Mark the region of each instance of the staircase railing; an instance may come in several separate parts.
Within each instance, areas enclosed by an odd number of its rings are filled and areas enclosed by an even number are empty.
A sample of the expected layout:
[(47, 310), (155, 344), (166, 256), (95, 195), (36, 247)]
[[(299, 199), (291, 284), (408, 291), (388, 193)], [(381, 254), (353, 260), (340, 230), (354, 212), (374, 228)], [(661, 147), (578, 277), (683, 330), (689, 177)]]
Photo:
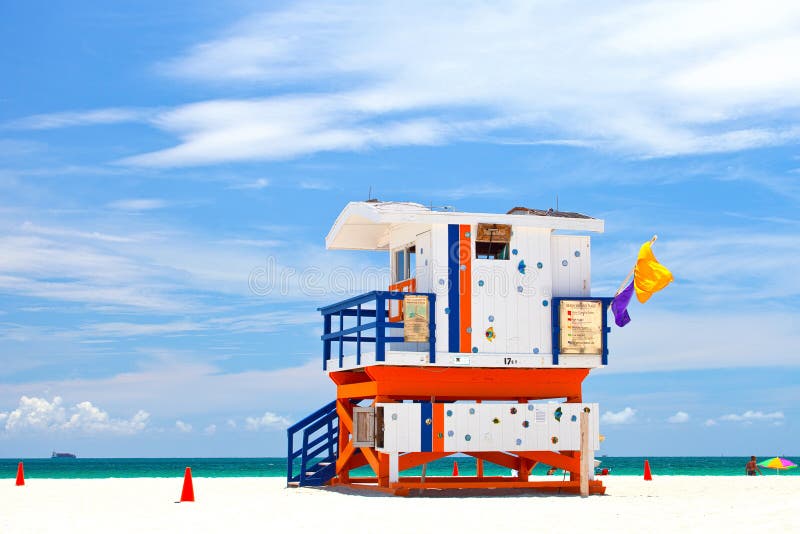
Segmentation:
[(288, 428), (287, 433), (288, 448), (287, 457), (287, 484), (296, 484), (301, 486), (318, 485), (323, 485), (335, 475), (336, 463), (338, 456), (338, 437), (339, 423), (336, 411), (336, 401), (333, 401)]

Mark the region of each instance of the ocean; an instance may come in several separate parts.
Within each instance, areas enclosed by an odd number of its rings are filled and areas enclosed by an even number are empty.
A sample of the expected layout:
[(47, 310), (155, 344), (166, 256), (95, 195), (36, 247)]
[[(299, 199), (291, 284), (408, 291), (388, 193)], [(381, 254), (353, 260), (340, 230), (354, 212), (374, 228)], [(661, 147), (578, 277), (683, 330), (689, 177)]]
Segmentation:
[[(0, 459), (0, 478), (15, 478), (18, 461), (24, 461), (25, 478), (65, 479), (182, 477), (186, 466), (190, 466), (194, 477), (286, 477), (286, 458), (81, 458), (75, 459), (23, 458), (18, 459)], [(686, 475), (693, 476), (743, 476), (747, 457), (648, 457), (654, 476)], [(645, 457), (600, 457), (603, 467), (609, 469), (611, 475), (642, 475)], [(427, 468), (427, 475), (451, 475), (454, 461), (458, 461), (460, 475), (475, 475), (475, 460), (466, 456), (440, 460), (430, 463)], [(508, 475), (508, 469), (485, 463), (484, 475)], [(800, 468), (782, 471), (779, 476), (800, 476)], [(534, 475), (544, 475), (548, 466), (540, 465), (534, 469)], [(420, 474), (420, 468), (402, 472), (409, 475)], [(763, 469), (764, 474), (777, 475), (775, 470)], [(789, 457), (795, 464), (800, 464), (800, 457)], [(368, 468), (361, 468), (362, 474), (372, 474)], [(767, 459), (759, 456), (759, 461)]]

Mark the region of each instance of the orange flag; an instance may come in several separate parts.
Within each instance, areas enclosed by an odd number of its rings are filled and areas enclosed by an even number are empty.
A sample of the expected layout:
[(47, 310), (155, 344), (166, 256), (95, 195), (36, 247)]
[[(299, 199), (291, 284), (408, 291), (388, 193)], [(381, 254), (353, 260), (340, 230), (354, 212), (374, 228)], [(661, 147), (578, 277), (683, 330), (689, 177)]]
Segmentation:
[(651, 240), (642, 245), (639, 252), (637, 261), (634, 272), (634, 286), (638, 301), (644, 303), (655, 293), (666, 287), (669, 283), (673, 281), (673, 276), (671, 272), (657, 261), (651, 249)]

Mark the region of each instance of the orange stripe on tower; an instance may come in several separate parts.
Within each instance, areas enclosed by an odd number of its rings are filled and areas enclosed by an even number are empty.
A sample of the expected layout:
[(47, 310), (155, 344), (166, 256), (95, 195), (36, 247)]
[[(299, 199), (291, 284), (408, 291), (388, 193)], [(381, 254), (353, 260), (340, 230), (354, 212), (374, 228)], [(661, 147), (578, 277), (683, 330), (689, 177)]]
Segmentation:
[(471, 225), (460, 225), (459, 232), (459, 284), (460, 306), (460, 353), (470, 353), (472, 349), (472, 334), (467, 330), (471, 328), (471, 296), (472, 292), (471, 277), (471, 260), (472, 256), (471, 245)]
[(432, 407), (433, 430), (432, 451), (436, 452), (440, 451), (444, 451), (444, 404), (440, 403), (434, 403)]

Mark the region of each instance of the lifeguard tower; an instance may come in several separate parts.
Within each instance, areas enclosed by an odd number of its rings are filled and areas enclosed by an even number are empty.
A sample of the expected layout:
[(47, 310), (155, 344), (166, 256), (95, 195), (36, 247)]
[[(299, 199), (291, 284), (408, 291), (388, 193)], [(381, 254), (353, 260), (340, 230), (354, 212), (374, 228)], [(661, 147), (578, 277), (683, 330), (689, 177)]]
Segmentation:
[[(324, 323), (322, 368), (336, 384), (337, 399), (288, 429), (288, 485), (355, 485), (401, 494), (415, 488), (523, 488), (604, 493), (605, 487), (593, 477), (594, 451), (600, 447), (598, 404), (583, 403), (582, 383), (592, 369), (608, 364), (607, 309), (612, 299), (591, 297), (590, 239), (585, 233), (603, 231), (603, 221), (582, 214), (515, 208), (505, 214), (469, 213), (432, 209), (417, 203), (368, 201), (348, 203), (326, 237), (327, 249), (388, 251), (392, 282), (387, 290), (375, 290), (319, 309)], [(404, 471), (459, 452), (477, 458), (475, 476), (405, 476)], [(569, 479), (528, 480), (532, 469), (539, 462), (568, 471)], [(484, 461), (516, 471), (512, 476), (483, 476)], [(351, 470), (364, 466), (371, 468), (372, 476), (351, 476)]]

